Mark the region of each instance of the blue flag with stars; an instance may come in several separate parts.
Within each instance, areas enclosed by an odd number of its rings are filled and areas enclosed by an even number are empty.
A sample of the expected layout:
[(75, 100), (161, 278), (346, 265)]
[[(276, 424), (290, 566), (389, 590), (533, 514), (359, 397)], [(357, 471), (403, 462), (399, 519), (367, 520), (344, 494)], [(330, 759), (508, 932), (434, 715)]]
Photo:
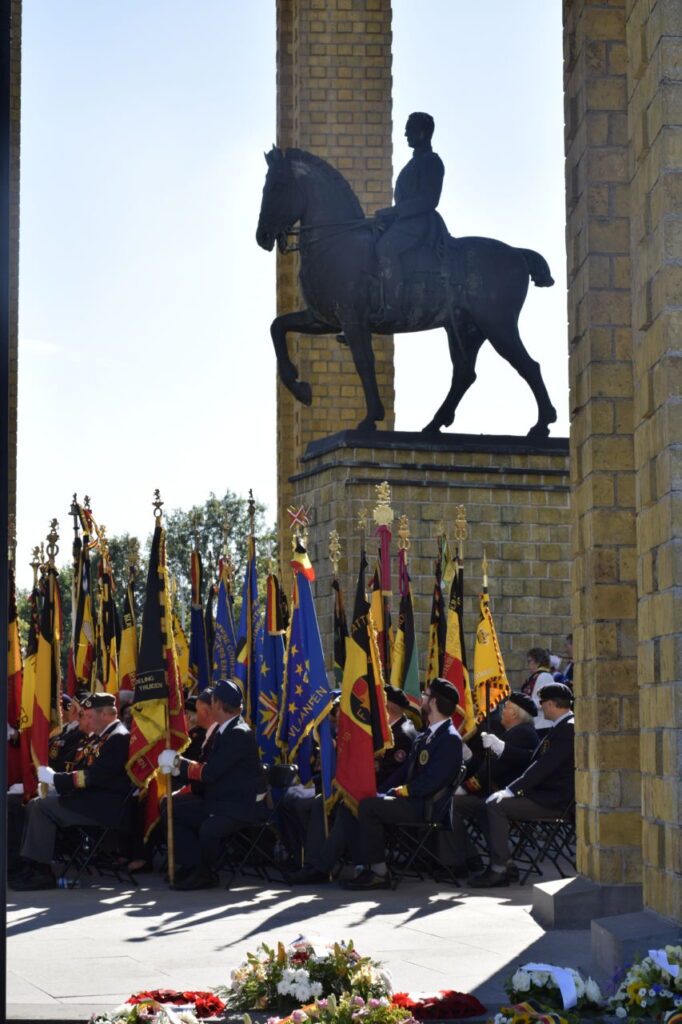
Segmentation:
[(332, 699), (310, 583), (315, 575), (307, 555), (299, 543), (292, 565), (294, 570), (293, 609), (285, 661), (284, 680), (278, 738), (286, 763), (299, 762), (299, 779), (304, 784), (311, 780), (312, 772), (309, 755), (309, 737), (314, 733), (319, 743), (324, 799), (330, 799), (334, 767), (334, 752), (329, 719)]
[(275, 578), (272, 574), (268, 577), (265, 619), (261, 619), (256, 640), (256, 661), (258, 677), (258, 711), (255, 725), (256, 737), (261, 761), (268, 766), (281, 760), (281, 753), (277, 740), (277, 735), (284, 670), (284, 658), (285, 652), (283, 632), (279, 629), (271, 632), (265, 626), (274, 619), (271, 602), (276, 600), (278, 591)]
[(247, 565), (244, 580), (237, 649), (237, 661), (235, 671), (235, 678), (242, 683), (244, 703), (244, 717), (251, 727), (255, 728), (258, 709), (258, 674), (256, 640), (260, 626), (260, 617), (257, 584), (257, 577), (255, 553), (255, 542), (253, 536), (249, 536)]

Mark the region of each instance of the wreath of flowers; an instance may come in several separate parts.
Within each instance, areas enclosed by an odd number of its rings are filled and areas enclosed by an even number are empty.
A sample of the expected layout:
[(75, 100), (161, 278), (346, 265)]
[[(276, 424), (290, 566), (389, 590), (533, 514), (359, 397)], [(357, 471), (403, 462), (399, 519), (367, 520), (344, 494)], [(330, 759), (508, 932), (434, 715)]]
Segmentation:
[(223, 998), (230, 1009), (239, 1010), (259, 1009), (287, 1013), (296, 1008), (333, 995), (340, 998), (344, 993), (361, 997), (364, 1001), (389, 997), (392, 991), (391, 977), (379, 964), (368, 957), (361, 956), (355, 949), (352, 942), (338, 942), (319, 948), (301, 938), (288, 947), (279, 942), (275, 950), (262, 943), (238, 968), (232, 970), (230, 986), (217, 988), (216, 992)]
[[(522, 1016), (518, 1022), (512, 1017), (513, 1024), (525, 1024), (525, 1020), (543, 1019), (542, 1014), (547, 1015), (547, 1011), (557, 1011), (566, 1015), (565, 1020), (579, 1020), (583, 1016), (589, 1015), (603, 1010), (605, 1000), (597, 983), (591, 978), (584, 979), (578, 971), (571, 968), (555, 968), (551, 965), (528, 965), (519, 968), (505, 984), (505, 990), (510, 999), (519, 1005), (508, 1008)], [(559, 977), (562, 972), (575, 989), (575, 1000), (572, 1005), (564, 1002), (564, 994), (560, 988)], [(506, 1024), (505, 1017), (501, 1016), (494, 1024)], [(539, 1014), (539, 1017), (528, 1016), (529, 1012)], [(575, 1013), (566, 1013), (570, 1010)]]
[[(338, 999), (333, 994), (327, 999), (316, 999), (314, 1003), (295, 1010), (286, 1018), (271, 1017), (266, 1024), (417, 1024), (411, 1017), (409, 1011), (392, 1005), (386, 997), (371, 998), (366, 1001), (360, 996), (345, 993)], [(251, 1024), (249, 1014), (244, 1014), (244, 1024)]]
[(649, 950), (649, 954), (630, 965), (622, 974), (616, 976), (616, 991), (609, 1001), (609, 1007), (620, 1020), (629, 1022), (662, 1021), (669, 1022), (682, 1008), (682, 946), (669, 945), (659, 950)]
[(395, 993), (392, 998), (392, 1005), (404, 1008), (410, 1011), (412, 1017), (421, 1020), (443, 1020), (462, 1019), (481, 1015), (485, 1012), (485, 1008), (475, 996), (460, 993), (453, 990), (441, 990), (435, 994), (412, 998), (408, 993)]
[(202, 1019), (220, 1014), (225, 1008), (225, 1003), (216, 995), (212, 992), (200, 991), (180, 991), (168, 989), (157, 989), (137, 993), (129, 997), (128, 1003), (137, 1004), (151, 1000), (163, 1004), (169, 1003), (178, 1006), (193, 1005), (193, 1012), (197, 1018)]

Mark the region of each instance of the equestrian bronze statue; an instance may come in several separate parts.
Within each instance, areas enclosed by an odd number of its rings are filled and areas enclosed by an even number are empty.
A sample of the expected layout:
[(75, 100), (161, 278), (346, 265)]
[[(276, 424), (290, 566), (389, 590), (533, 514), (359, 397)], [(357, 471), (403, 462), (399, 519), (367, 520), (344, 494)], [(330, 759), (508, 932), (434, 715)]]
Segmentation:
[[(379, 211), (374, 219), (366, 219), (359, 202), (344, 176), (323, 160), (303, 150), (274, 148), (265, 156), (268, 166), (256, 238), (259, 245), (270, 252), (276, 241), (281, 252), (300, 251), (300, 284), (308, 308), (276, 317), (270, 327), (281, 381), (301, 403), (312, 404), (311, 384), (300, 380), (288, 353), (287, 331), (316, 335), (335, 334), (348, 345), (363, 386), (367, 412), (357, 429), (372, 430), (385, 416), (376, 381), (372, 334), (389, 334), (446, 328), (453, 369), (448, 395), (423, 432), (431, 435), (452, 424), (458, 403), (476, 378), (475, 365), (479, 350), (486, 338), (529, 385), (538, 405), (538, 418), (527, 436), (544, 437), (557, 417), (543, 382), (539, 364), (526, 351), (518, 331), (518, 320), (528, 289), (529, 278), (540, 288), (554, 284), (547, 262), (539, 253), (482, 237), (451, 238), (436, 210), (443, 179), (443, 164), (431, 148), (433, 122), (428, 114), (411, 114), (404, 133), (415, 154), (397, 178), (394, 206)], [(288, 244), (290, 235), (298, 238), (295, 247)]]

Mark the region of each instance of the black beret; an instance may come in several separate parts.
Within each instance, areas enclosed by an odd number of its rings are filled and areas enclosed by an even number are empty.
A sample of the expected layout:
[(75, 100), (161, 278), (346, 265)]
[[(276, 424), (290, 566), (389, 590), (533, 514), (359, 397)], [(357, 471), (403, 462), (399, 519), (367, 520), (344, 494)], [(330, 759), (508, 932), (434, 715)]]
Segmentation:
[(539, 691), (538, 695), (540, 700), (548, 700), (573, 701), (573, 693), (569, 686), (562, 683), (553, 682), (542, 687)]
[(234, 680), (221, 679), (217, 681), (213, 689), (213, 695), (228, 706), (238, 708), (241, 706), (243, 698), (243, 692), (240, 684)]
[(212, 699), (214, 692), (214, 687), (207, 687), (195, 696), (195, 701), (201, 701), (205, 703), (210, 705), (212, 703)]
[(114, 694), (102, 692), (97, 692), (88, 695), (82, 702), (82, 707), (87, 710), (101, 710), (105, 708), (110, 708), (115, 711), (116, 705), (116, 699)]
[(525, 711), (533, 717), (537, 716), (538, 710), (536, 705), (532, 698), (521, 692), (517, 691), (512, 691), (508, 697), (508, 701), (516, 705)]
[(63, 693), (61, 696), (61, 706), (64, 711), (68, 710), (70, 706), (74, 699), (67, 694)]
[(185, 698), (184, 705), (186, 711), (192, 712), (196, 711), (197, 696), (189, 696)]
[(86, 689), (78, 689), (74, 695), (74, 699), (82, 706), (85, 700), (91, 695), (91, 691)]
[(451, 702), (456, 706), (459, 702), (459, 695), (457, 689), (454, 684), (442, 678), (435, 678), (429, 684), (429, 688), (432, 695), (442, 697)]
[(399, 688), (387, 684), (384, 688), (386, 699), (392, 703), (404, 709), (409, 708), (410, 706), (410, 701), (404, 691)]

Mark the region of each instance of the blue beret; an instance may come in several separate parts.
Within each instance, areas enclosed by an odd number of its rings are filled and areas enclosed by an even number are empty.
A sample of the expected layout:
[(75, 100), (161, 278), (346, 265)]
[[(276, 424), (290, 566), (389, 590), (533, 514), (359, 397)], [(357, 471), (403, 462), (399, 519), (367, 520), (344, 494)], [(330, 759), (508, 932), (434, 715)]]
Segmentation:
[(213, 695), (221, 701), (229, 706), (237, 708), (241, 706), (243, 698), (241, 686), (235, 680), (220, 679), (215, 685), (213, 689)]

